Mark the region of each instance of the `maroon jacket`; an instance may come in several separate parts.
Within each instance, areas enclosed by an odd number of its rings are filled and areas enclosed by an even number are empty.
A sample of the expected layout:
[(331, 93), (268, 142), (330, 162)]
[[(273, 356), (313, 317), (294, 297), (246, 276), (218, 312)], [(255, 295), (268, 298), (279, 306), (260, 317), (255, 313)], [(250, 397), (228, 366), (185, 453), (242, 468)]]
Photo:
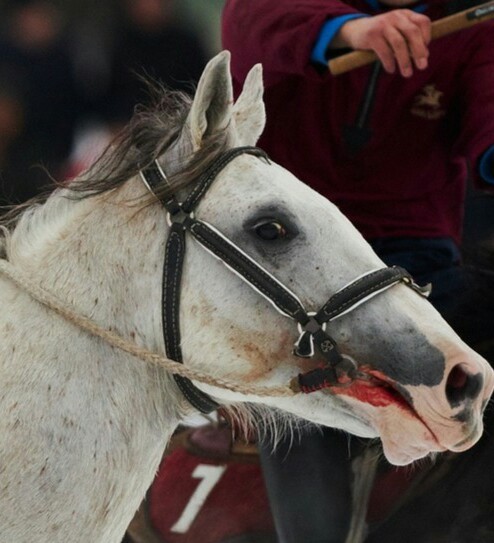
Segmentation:
[[(358, 152), (352, 151), (345, 135), (346, 127), (355, 125), (360, 105), (367, 90), (372, 67), (365, 67), (337, 77), (309, 62), (310, 54), (323, 24), (330, 18), (355, 12), (373, 13), (364, 0), (227, 0), (223, 16), (223, 46), (232, 52), (232, 68), (236, 90), (240, 88), (249, 69), (257, 62), (263, 63), (266, 91), (267, 125), (260, 144), (273, 158), (338, 206), (368, 239), (383, 237), (451, 237), (458, 241), (461, 234), (465, 182), (470, 174), (479, 182), (478, 167), (479, 157), (494, 144), (494, 24), (487, 22), (432, 42), (429, 68), (407, 80), (398, 75), (381, 74), (378, 78), (374, 102), (368, 121), (370, 137)], [(431, 0), (426, 14), (434, 18), (443, 16), (443, 0)]]

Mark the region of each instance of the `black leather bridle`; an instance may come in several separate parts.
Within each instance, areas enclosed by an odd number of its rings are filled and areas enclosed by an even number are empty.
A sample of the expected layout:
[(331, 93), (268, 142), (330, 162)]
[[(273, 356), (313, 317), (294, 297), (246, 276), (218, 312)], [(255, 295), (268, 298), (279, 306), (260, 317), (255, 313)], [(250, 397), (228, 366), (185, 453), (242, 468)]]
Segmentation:
[[(296, 295), (213, 226), (194, 217), (192, 213), (221, 170), (239, 155), (248, 154), (270, 163), (268, 156), (259, 148), (245, 146), (228, 150), (215, 159), (199, 178), (197, 183), (184, 201), (179, 203), (174, 193), (159, 199), (168, 213), (170, 231), (166, 245), (163, 276), (162, 305), (163, 331), (167, 358), (183, 363), (179, 323), (180, 289), (186, 242), (187, 231), (204, 247), (266, 299), (282, 314), (296, 321), (299, 329), (299, 337), (295, 344), (294, 353), (300, 357), (313, 357), (316, 350), (325, 362), (324, 366), (298, 376), (300, 391), (311, 392), (330, 386), (339, 386), (341, 377), (351, 381), (356, 378), (357, 368), (354, 362), (340, 353), (334, 339), (325, 331), (328, 322), (352, 310), (395, 284), (403, 283), (424, 296), (428, 295), (429, 290), (416, 285), (407, 271), (399, 267), (387, 267), (373, 271), (359, 278), (336, 293), (316, 312), (308, 312)], [(196, 387), (189, 379), (178, 375), (173, 376), (185, 397), (195, 408), (204, 413), (208, 413), (220, 407), (215, 401)], [(167, 177), (157, 161), (139, 172), (145, 184), (155, 196), (159, 187), (168, 182)]]

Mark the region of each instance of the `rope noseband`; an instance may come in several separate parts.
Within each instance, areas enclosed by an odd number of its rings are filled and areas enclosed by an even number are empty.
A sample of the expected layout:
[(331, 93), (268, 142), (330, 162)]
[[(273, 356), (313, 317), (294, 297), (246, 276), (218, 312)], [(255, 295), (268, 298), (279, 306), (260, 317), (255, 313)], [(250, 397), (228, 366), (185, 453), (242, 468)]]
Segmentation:
[[(429, 289), (417, 286), (408, 272), (401, 267), (389, 267), (373, 271), (359, 278), (336, 293), (316, 312), (308, 312), (295, 294), (212, 225), (195, 218), (192, 213), (217, 176), (232, 160), (243, 154), (249, 154), (271, 163), (265, 152), (255, 147), (239, 147), (228, 150), (210, 164), (184, 202), (179, 203), (174, 194), (159, 199), (168, 213), (170, 228), (169, 236), (166, 244), (163, 277), (162, 302), (163, 331), (166, 353), (170, 359), (183, 363), (180, 336), (179, 312), (181, 279), (186, 246), (186, 232), (190, 233), (207, 251), (211, 253), (272, 304), (279, 312), (295, 321), (299, 328), (299, 337), (295, 345), (294, 353), (300, 357), (314, 357), (316, 352), (325, 360), (325, 366), (298, 376), (300, 391), (311, 392), (329, 386), (338, 386), (342, 376), (351, 381), (357, 377), (357, 368), (354, 362), (340, 353), (334, 340), (326, 331), (327, 323), (347, 313), (396, 284), (403, 283), (424, 296), (428, 295)], [(181, 391), (192, 405), (201, 412), (207, 413), (219, 407), (215, 401), (196, 387), (187, 377), (173, 374)], [(140, 172), (145, 185), (156, 196), (158, 187), (169, 182), (159, 163), (155, 162)]]

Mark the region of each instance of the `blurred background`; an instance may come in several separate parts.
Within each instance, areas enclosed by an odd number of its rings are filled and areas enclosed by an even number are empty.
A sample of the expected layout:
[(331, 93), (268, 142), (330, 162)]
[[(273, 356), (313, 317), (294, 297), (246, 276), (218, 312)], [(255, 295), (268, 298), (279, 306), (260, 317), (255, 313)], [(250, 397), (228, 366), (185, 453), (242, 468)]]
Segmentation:
[(139, 77), (143, 75), (159, 80), (168, 87), (191, 93), (207, 60), (220, 49), (219, 20), (224, 0), (0, 0), (0, 205), (21, 203), (39, 193), (50, 181), (50, 176), (63, 180), (74, 176), (90, 164), (112, 137), (129, 119), (136, 104), (146, 102), (148, 98), (145, 85)]
[[(220, 17), (224, 0), (0, 0), (0, 215), (6, 209), (2, 206), (21, 203), (36, 195), (50, 184), (51, 176), (60, 181), (74, 177), (94, 161), (111, 139), (129, 119), (136, 104), (145, 102), (149, 99), (139, 75), (149, 76), (160, 81), (170, 88), (192, 93), (196, 82), (207, 60), (220, 50)], [(469, 187), (465, 220), (465, 240), (469, 243), (492, 232), (493, 200)], [(450, 0), (454, 11), (478, 4), (482, 0)]]

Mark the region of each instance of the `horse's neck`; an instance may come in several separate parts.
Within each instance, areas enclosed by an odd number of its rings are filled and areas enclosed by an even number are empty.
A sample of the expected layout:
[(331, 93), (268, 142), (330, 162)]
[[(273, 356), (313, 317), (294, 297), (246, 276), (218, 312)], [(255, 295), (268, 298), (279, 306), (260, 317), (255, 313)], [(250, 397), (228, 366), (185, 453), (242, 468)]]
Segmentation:
[(13, 265), (18, 267), (34, 281), (100, 324), (118, 331), (123, 335), (141, 342), (151, 349), (161, 349), (161, 307), (159, 302), (161, 286), (161, 271), (166, 233), (164, 214), (157, 205), (141, 210), (137, 198), (141, 184), (133, 180), (114, 193), (78, 201), (69, 200), (65, 194), (58, 195), (18, 225), (8, 244), (8, 256)]
[[(168, 375), (110, 347), (84, 333), (18, 292), (8, 282), (0, 281), (0, 293), (4, 309), (0, 314), (2, 337), (0, 344), (0, 411), (6, 415), (0, 421), (0, 485), (4, 490), (0, 499), (0, 542), (49, 542), (84, 541), (117, 543), (152, 480), (168, 438), (179, 420), (181, 401)], [(160, 281), (163, 247), (163, 216), (150, 210), (133, 217), (137, 211), (110, 201), (104, 205), (96, 199), (72, 204), (73, 217), (68, 204), (67, 217), (58, 217), (53, 225), (54, 239), (39, 231), (38, 248), (22, 240), (20, 231), (13, 236), (10, 249), (13, 263), (25, 269), (36, 280), (98, 322), (151, 349), (158, 349), (160, 341)]]

